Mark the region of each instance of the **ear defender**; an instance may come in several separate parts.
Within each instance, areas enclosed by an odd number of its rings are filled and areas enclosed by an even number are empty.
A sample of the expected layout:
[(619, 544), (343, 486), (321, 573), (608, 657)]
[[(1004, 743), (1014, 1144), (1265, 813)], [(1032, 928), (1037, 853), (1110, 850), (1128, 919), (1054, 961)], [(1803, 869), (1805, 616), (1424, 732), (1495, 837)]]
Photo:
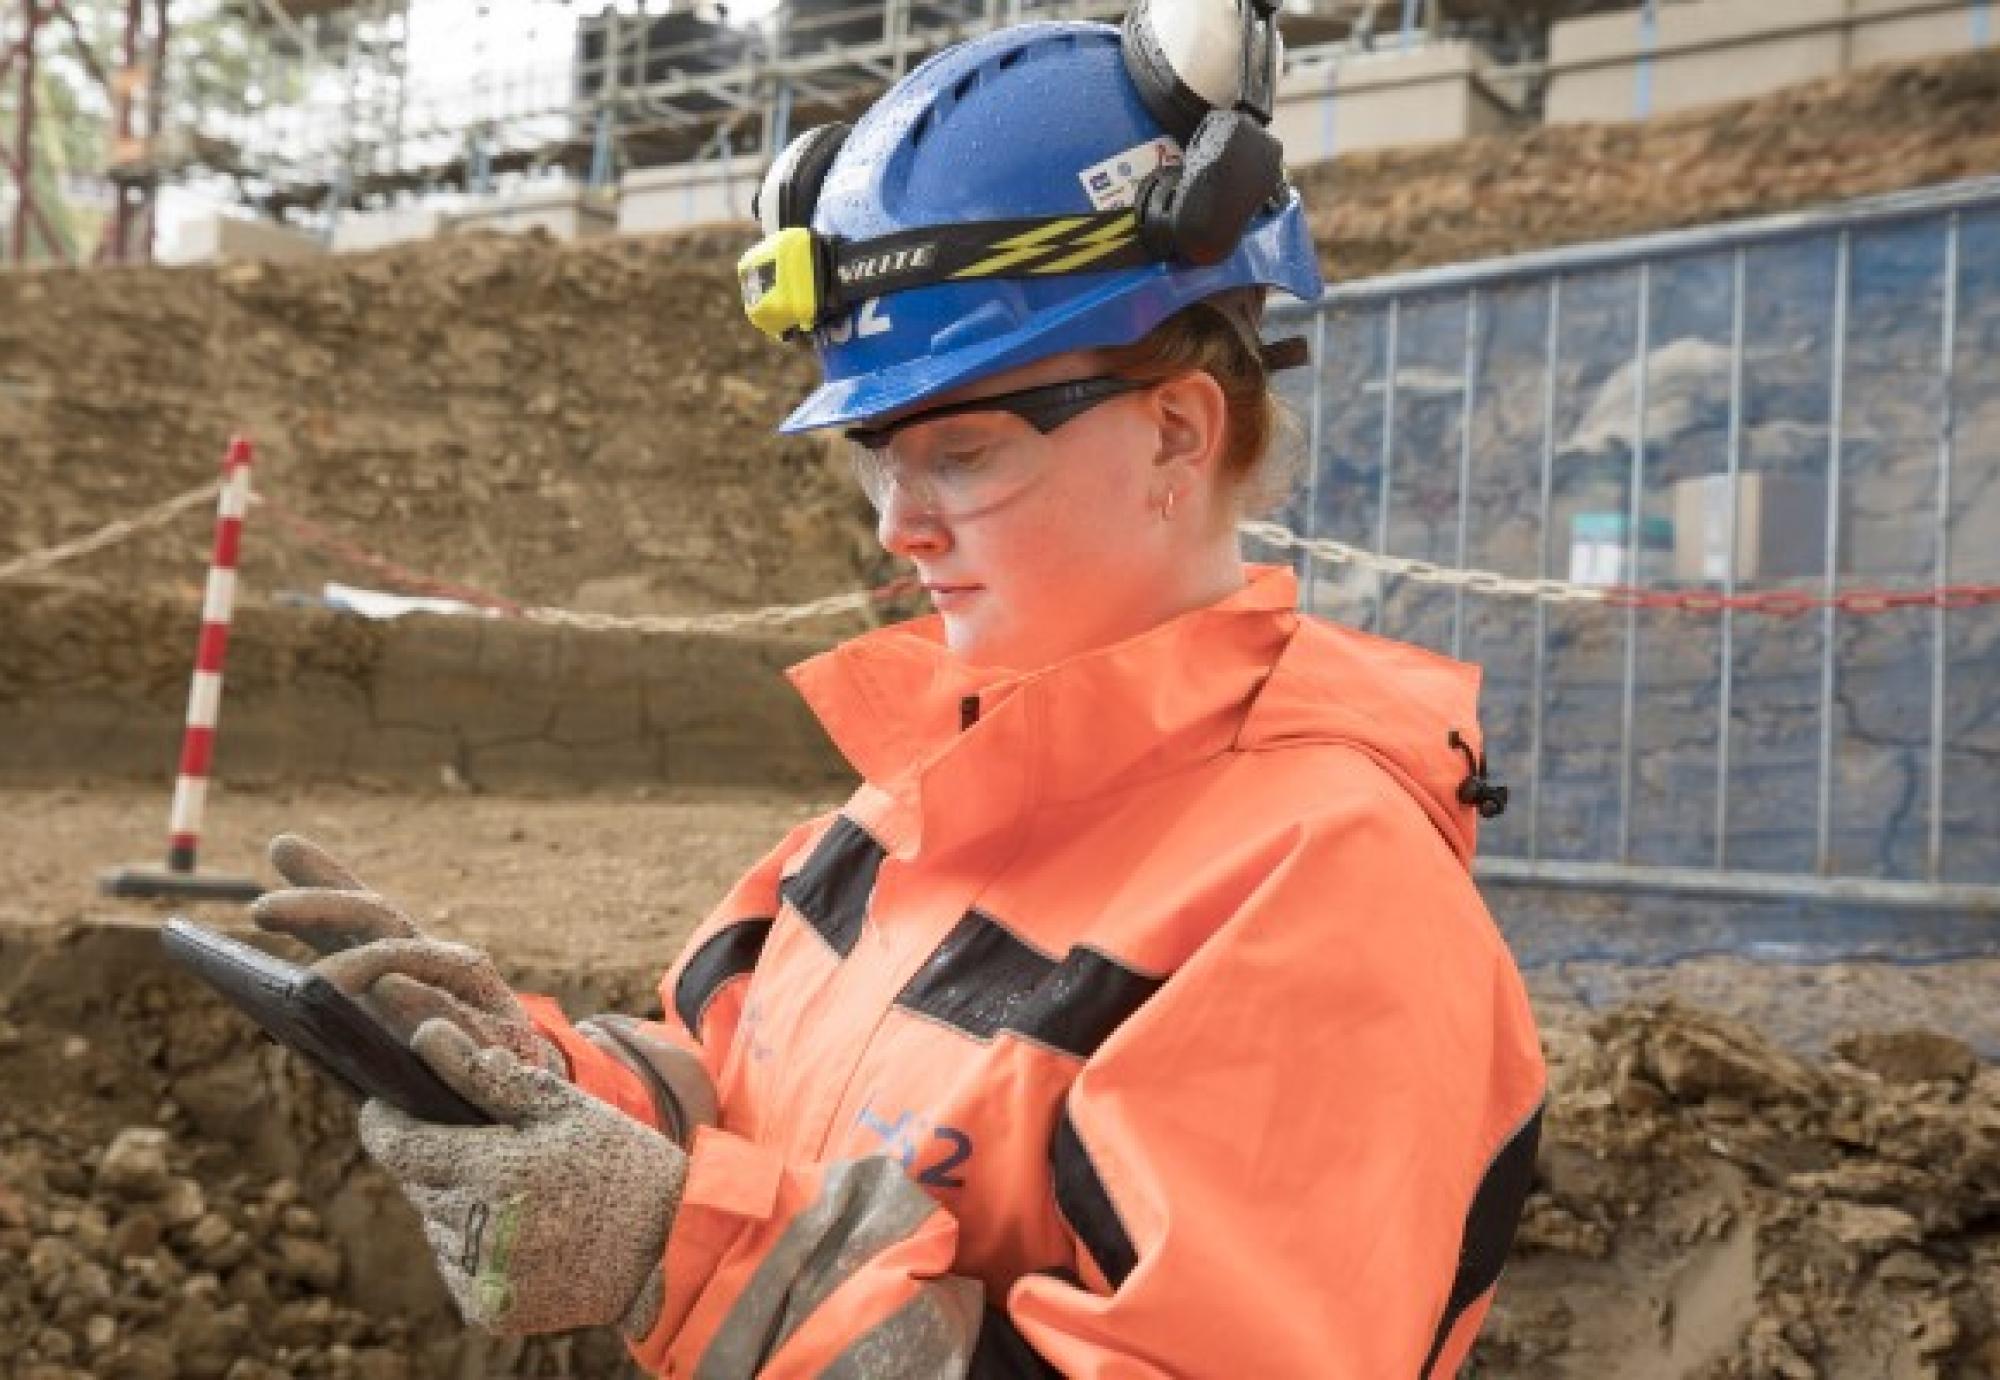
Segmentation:
[(829, 169), (852, 129), (848, 124), (840, 123), (814, 127), (795, 137), (775, 159), (752, 199), (752, 213), (767, 236), (788, 228), (808, 228)]
[(843, 123), (812, 128), (793, 139), (774, 161), (752, 199), (752, 211), (765, 235), (738, 260), (738, 275), (746, 316), (761, 330), (779, 339), (791, 339), (806, 333), (825, 315), (832, 274), (822, 246), (809, 228), (826, 175), (852, 128)]
[(1124, 20), (1121, 43), (1126, 66), (1147, 108), (1185, 147), (1183, 162), (1161, 167), (1140, 186), (1135, 202), (1141, 243), (1158, 258), (1177, 258), (1201, 266), (1218, 263), (1234, 251), (1255, 215), (1285, 195), (1282, 144), (1269, 132), (1282, 50), (1274, 0), (1139, 0)]

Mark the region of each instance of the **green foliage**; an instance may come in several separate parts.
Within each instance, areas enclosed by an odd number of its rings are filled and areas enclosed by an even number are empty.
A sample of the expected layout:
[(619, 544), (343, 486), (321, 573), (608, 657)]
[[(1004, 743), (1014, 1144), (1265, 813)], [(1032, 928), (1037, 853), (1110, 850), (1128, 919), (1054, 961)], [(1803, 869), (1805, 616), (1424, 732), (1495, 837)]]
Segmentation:
[[(37, 48), (36, 127), (30, 163), (37, 204), (59, 243), (49, 247), (31, 230), (31, 258), (77, 258), (93, 253), (103, 224), (106, 193), (100, 185), (113, 134), (114, 100), (83, 56), (86, 51), (103, 74), (114, 74), (125, 60), (126, 0), (67, 0), (76, 27), (54, 18), (44, 25)], [(299, 98), (305, 81), (296, 64), (273, 59), (259, 35), (245, 21), (242, 0), (176, 0), (166, 90), (166, 129), (191, 133), (213, 133), (219, 117), (244, 117)], [(0, 142), (11, 151), (20, 94), (19, 80), (12, 76), (0, 84)], [(142, 36), (141, 62), (151, 60), (151, 29)], [(149, 23), (155, 6), (148, 0), (144, 7)]]

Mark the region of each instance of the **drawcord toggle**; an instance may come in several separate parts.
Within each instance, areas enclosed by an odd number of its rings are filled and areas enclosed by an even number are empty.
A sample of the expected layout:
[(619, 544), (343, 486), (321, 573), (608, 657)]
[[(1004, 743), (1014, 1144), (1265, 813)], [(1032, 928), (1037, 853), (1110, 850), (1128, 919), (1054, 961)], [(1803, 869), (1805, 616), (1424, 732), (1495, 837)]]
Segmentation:
[(1454, 729), (1448, 733), (1448, 744), (1465, 755), (1470, 774), (1458, 785), (1456, 797), (1461, 803), (1473, 806), (1482, 818), (1491, 819), (1501, 815), (1506, 808), (1509, 797), (1509, 787), (1491, 782), (1487, 779), (1487, 764), (1483, 752), (1476, 756), (1458, 731)]

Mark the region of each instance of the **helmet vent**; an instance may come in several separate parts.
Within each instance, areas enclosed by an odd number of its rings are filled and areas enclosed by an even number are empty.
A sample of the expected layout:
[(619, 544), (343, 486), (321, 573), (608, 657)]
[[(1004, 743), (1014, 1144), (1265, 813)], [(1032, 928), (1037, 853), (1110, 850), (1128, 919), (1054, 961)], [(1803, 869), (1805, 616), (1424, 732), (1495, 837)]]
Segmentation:
[(1013, 68), (1032, 54), (1052, 48), (1070, 48), (1076, 46), (1076, 36), (1068, 33), (1058, 33), (1029, 39), (999, 56), (962, 74), (952, 85), (937, 91), (931, 102), (913, 122), (908, 137), (909, 147), (918, 146), (936, 128), (948, 122), (955, 107), (960, 104), (983, 82), (999, 72)]

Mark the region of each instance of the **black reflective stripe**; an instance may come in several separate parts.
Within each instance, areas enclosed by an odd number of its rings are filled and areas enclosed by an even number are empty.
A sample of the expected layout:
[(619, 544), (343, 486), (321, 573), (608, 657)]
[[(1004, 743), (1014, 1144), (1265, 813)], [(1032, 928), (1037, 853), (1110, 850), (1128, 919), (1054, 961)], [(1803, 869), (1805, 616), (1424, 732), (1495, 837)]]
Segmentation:
[(1431, 1380), (1432, 1370), (1452, 1330), (1465, 1311), (1497, 1283), (1515, 1235), (1533, 1176), (1543, 1108), (1538, 1107), (1494, 1157), (1477, 1189), (1463, 1229), (1458, 1272), (1418, 1380)]
[(1137, 1253), (1112, 1201), (1084, 1147), (1065, 1107), (1058, 1119), (1053, 1138), (1051, 1156), (1054, 1191), (1058, 1207), (1113, 1289), (1118, 1288), (1136, 1265)]
[(941, 1021), (982, 1041), (1006, 1029), (1044, 1044), (1086, 1059), (1162, 985), (1163, 979), (1134, 970), (1096, 951), (1075, 947), (1059, 962), (1024, 942), (993, 918), (976, 911), (965, 916), (898, 996), (896, 1004)]
[(1061, 1380), (1063, 1373), (1035, 1352), (1004, 1310), (988, 1305), (983, 1320), (964, 1380)]
[(685, 967), (674, 989), (675, 1010), (689, 1032), (700, 1039), (700, 1024), (708, 1004), (725, 983), (754, 970), (774, 920), (770, 917), (756, 917), (731, 923), (708, 939)]
[(836, 819), (799, 872), (781, 882), (780, 895), (795, 907), (838, 955), (845, 957), (857, 942), (885, 849), (857, 825), (843, 816)]
[(1144, 265), (1157, 258), (1138, 237), (1138, 220), (1131, 208), (1121, 207), (1082, 215), (951, 223), (895, 232), (865, 241), (834, 242), (827, 253), (831, 272), (821, 293), (834, 312), (872, 297), (950, 281), (988, 277), (1012, 278), (1100, 271)]

